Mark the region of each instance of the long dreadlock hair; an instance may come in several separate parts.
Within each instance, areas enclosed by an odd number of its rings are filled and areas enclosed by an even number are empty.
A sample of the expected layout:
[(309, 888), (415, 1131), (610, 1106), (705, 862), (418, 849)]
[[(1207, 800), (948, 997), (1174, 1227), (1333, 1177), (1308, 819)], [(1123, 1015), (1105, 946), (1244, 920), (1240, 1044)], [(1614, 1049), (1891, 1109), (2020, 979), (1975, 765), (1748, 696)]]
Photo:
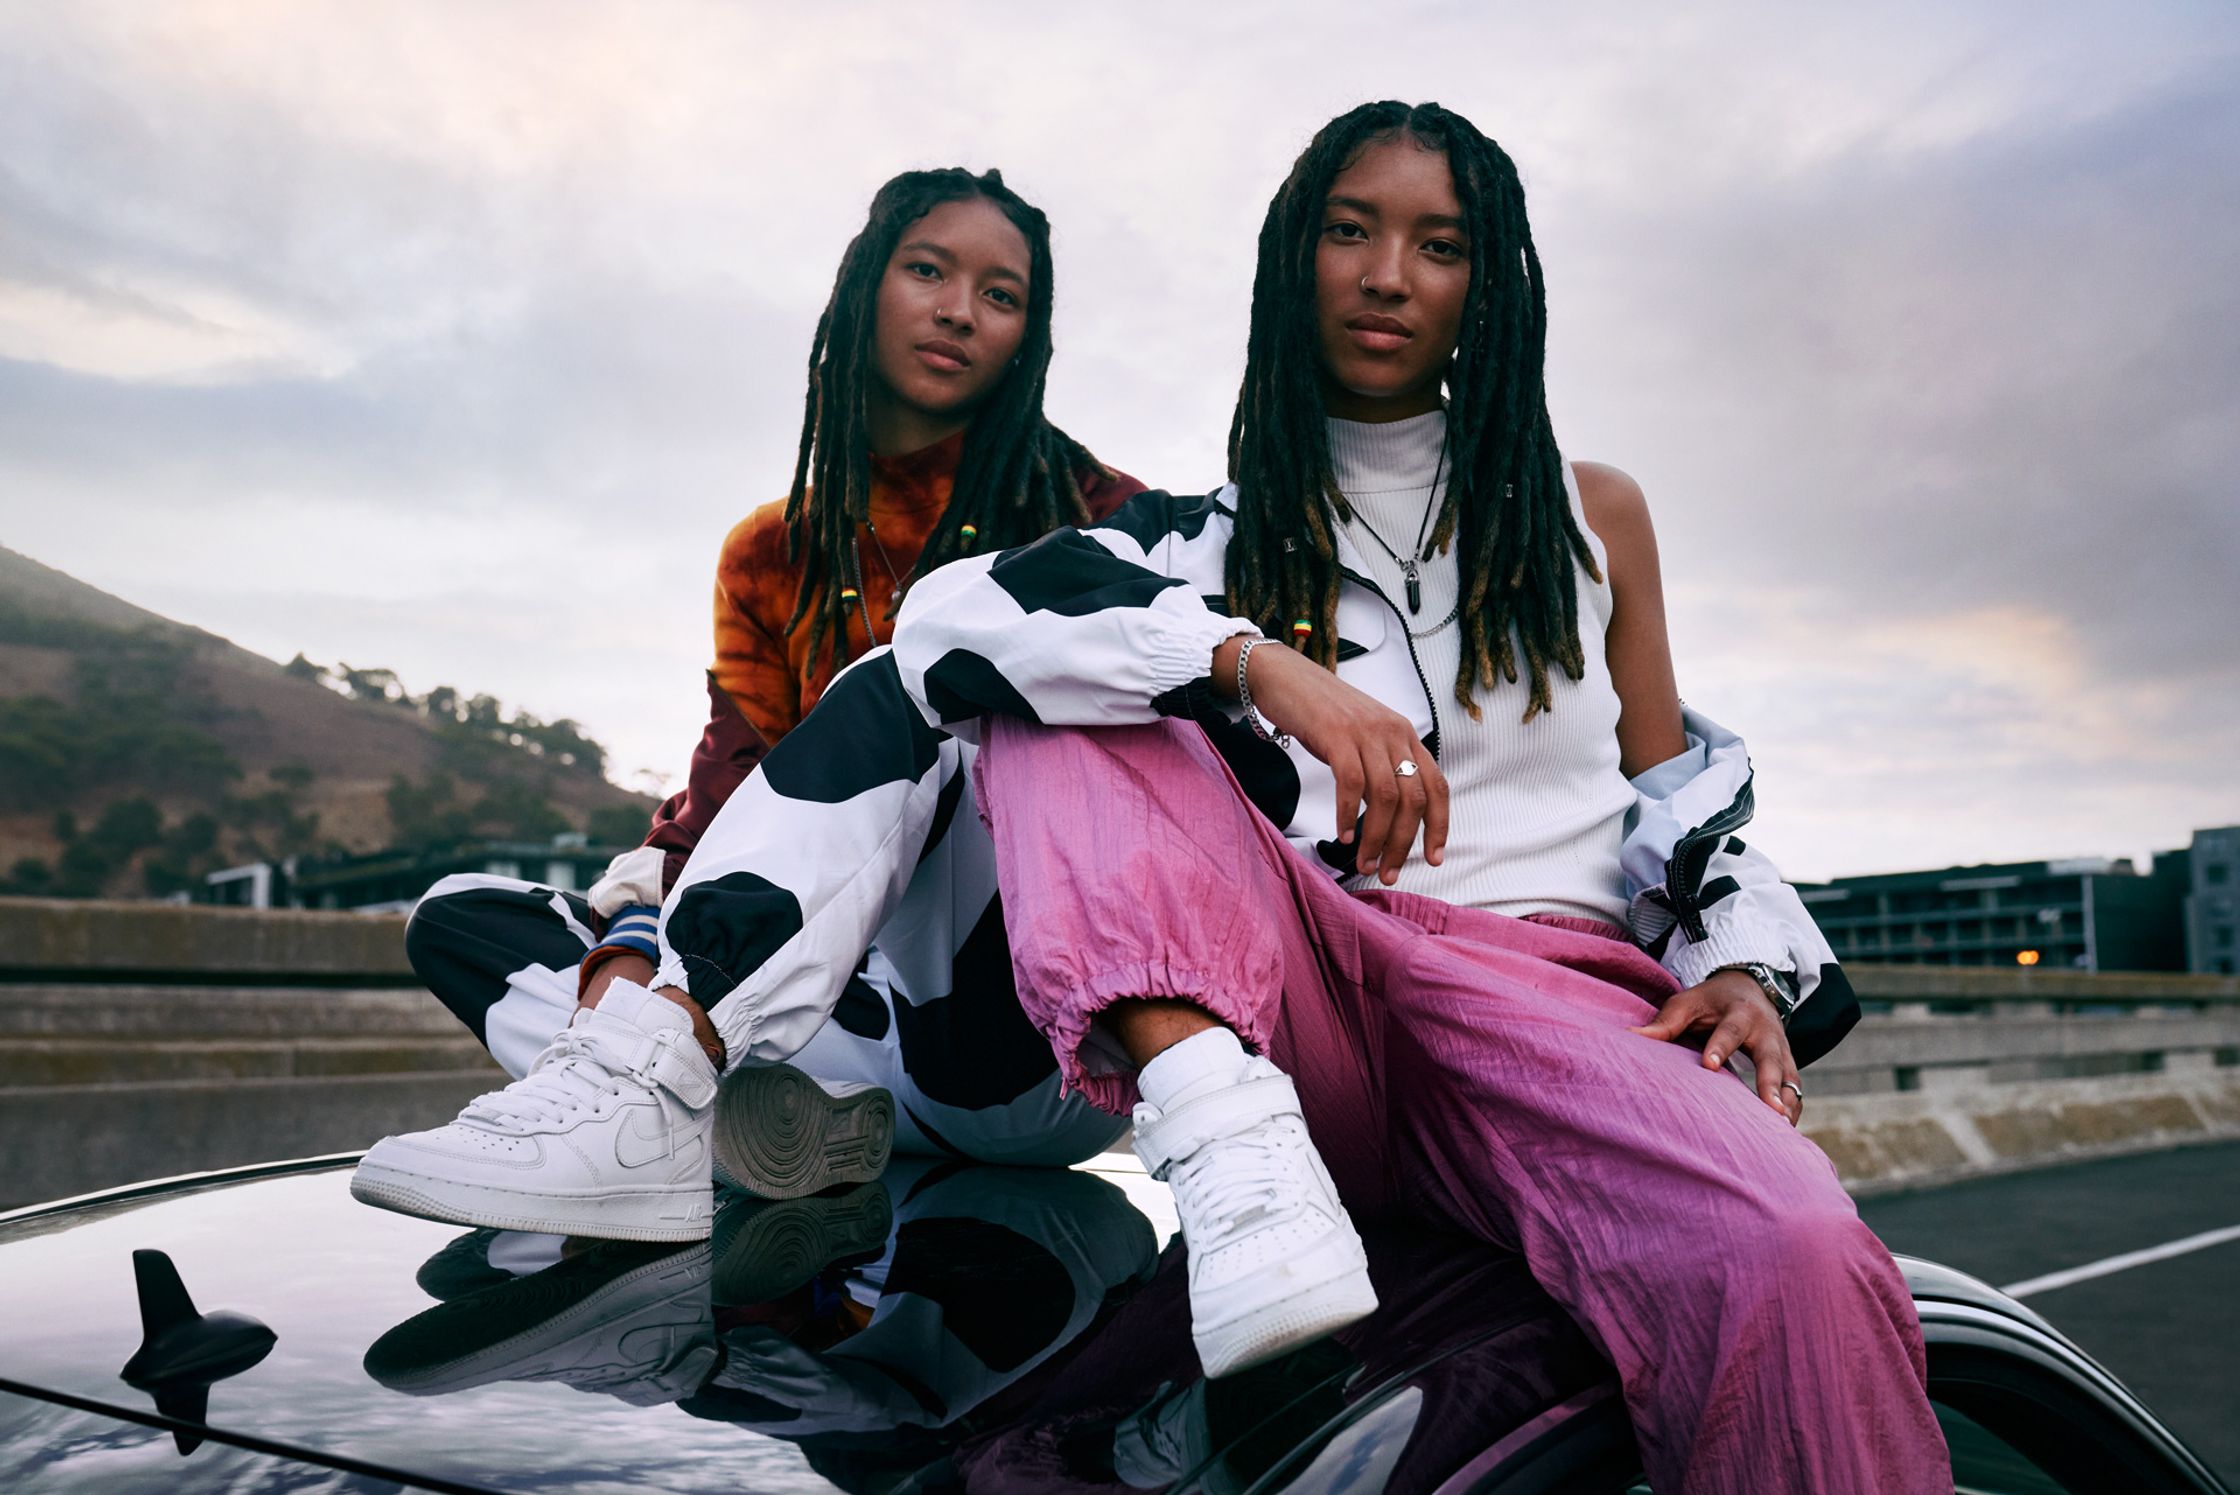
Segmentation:
[(973, 548), (1000, 548), (1025, 543), (1061, 525), (1087, 522), (1079, 474), (1103, 470), (1087, 450), (1044, 418), (1043, 403), (1052, 342), (1053, 271), (1047, 218), (1004, 184), (1000, 173), (945, 169), (903, 172), (878, 189), (864, 225), (845, 250), (810, 349), (807, 393), (796, 466), (784, 513), (790, 559), (805, 563), (801, 587), (788, 632), (808, 619), (810, 655), (829, 639), (835, 668), (846, 662), (848, 602), (841, 595), (854, 573), (858, 526), (868, 520), (871, 478), (866, 398), (873, 378), (877, 289), (904, 230), (939, 204), (982, 197), (996, 205), (1025, 238), (1031, 253), (1025, 331), (1014, 361), (972, 414), (948, 505), (917, 562), (921, 575)]
[[(1464, 644), (1454, 697), (1477, 718), (1474, 687), (1517, 681), (1519, 644), (1530, 683), (1524, 719), (1550, 708), (1549, 665), (1576, 681), (1584, 673), (1572, 560), (1601, 576), (1569, 505), (1544, 397), (1545, 293), (1516, 168), (1510, 158), (1468, 120), (1435, 104), (1364, 104), (1328, 123), (1309, 143), (1271, 203), (1260, 234), (1246, 368), (1229, 438), (1229, 475), (1243, 496), (1225, 573), (1230, 608), (1330, 667), (1335, 663), (1339, 574), (1332, 519), (1352, 516), (1333, 474), (1324, 419), (1315, 300), (1315, 258), (1332, 181), (1368, 144), (1403, 135), (1446, 155), (1469, 240), (1471, 276), (1458, 343), (1448, 372), (1448, 486), (1421, 560), (1456, 541), (1462, 574), (1460, 618)], [(1296, 619), (1313, 625), (1302, 637), (1291, 632)]]

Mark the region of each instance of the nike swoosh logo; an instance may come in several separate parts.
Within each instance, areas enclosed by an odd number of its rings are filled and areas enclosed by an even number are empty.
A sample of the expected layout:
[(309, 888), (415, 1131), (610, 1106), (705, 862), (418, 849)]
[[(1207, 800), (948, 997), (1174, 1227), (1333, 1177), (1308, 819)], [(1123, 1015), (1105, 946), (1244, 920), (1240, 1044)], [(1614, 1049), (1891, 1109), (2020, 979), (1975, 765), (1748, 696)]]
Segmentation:
[[(615, 1157), (623, 1167), (632, 1169), (667, 1160), (672, 1154), (671, 1133), (657, 1106), (638, 1106), (619, 1128), (615, 1143)], [(645, 1126), (649, 1120), (652, 1126), (650, 1132)]]

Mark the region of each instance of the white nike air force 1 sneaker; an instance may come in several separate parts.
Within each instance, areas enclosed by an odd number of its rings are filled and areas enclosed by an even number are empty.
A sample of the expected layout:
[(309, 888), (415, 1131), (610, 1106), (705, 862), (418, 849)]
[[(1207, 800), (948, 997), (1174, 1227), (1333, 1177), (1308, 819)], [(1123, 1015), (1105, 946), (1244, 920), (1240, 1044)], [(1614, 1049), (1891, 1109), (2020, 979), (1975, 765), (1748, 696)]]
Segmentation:
[(1189, 1289), (1193, 1339), (1207, 1376), (1219, 1376), (1266, 1361), (1370, 1314), (1377, 1308), (1364, 1248), (1307, 1133), (1293, 1081), (1265, 1058), (1247, 1057), (1236, 1081), (1192, 1093), (1164, 1113), (1146, 1101), (1134, 1109), (1134, 1148), (1149, 1172), (1172, 1188), (1189, 1253)]
[(369, 1150), (352, 1177), (351, 1192), (361, 1201), (398, 1212), (468, 1225), (638, 1241), (687, 1241), (707, 1239), (713, 1217), (710, 1146), (718, 1073), (694, 1038), (686, 1010), (630, 981), (616, 980), (596, 1008), (580, 1010), (520, 1081), (474, 1100), (449, 1126), (384, 1139)]

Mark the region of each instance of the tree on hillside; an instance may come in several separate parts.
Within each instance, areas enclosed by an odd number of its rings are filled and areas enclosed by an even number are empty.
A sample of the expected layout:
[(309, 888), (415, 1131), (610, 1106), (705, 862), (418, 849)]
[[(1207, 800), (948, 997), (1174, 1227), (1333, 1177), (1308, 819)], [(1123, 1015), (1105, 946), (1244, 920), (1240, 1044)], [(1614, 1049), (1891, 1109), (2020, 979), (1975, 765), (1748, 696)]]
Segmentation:
[(189, 795), (213, 793), (241, 775), (240, 766), (207, 728), (222, 714), (194, 689), (190, 650), (171, 641), (119, 633), (117, 646), (99, 655), (79, 656), (73, 666), (73, 700), (67, 703), (45, 696), (12, 699), (0, 717), (0, 808), (41, 808), (112, 784)]
[(412, 699), (393, 671), (383, 668), (361, 670), (342, 663), (337, 666), (337, 674), (344, 690), (351, 698), (381, 704), (413, 704)]
[[(228, 751), (225, 740), (253, 741), (253, 715), (228, 706), (227, 674), (211, 661), (206, 638), (165, 625), (130, 629), (32, 615), (0, 597), (0, 640), (68, 654), (67, 684), (48, 695), (0, 700), (0, 811), (29, 810), (51, 818), (52, 842), (6, 868), (0, 892), (84, 896), (193, 891), (211, 870), (245, 861), (323, 854), (341, 849), (323, 840), (313, 792), (321, 772), (305, 761), (256, 762), (253, 776)], [(387, 792), (394, 845), (421, 849), (478, 835), (540, 840), (571, 828), (576, 815), (555, 803), (582, 799), (581, 778), (603, 777), (606, 753), (573, 719), (545, 722), (488, 694), (465, 695), (447, 684), (415, 697), (390, 669), (321, 665), (300, 652), (279, 669), (286, 678), (317, 683), (355, 701), (410, 710), (427, 721), (438, 739), (437, 770), (420, 783), (398, 774)], [(643, 835), (643, 810), (630, 808), (621, 842)]]

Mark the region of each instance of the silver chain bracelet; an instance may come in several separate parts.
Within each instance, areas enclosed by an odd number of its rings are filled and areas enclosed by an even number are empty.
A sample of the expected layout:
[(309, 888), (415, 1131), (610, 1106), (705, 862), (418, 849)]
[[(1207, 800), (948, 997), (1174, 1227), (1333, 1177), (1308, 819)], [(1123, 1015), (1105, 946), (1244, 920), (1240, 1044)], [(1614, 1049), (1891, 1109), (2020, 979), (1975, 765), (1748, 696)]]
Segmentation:
[(1247, 639), (1240, 648), (1237, 658), (1237, 694), (1246, 723), (1256, 736), (1283, 749), (1290, 749), (1293, 740), (1289, 734), (1276, 730), (1258, 711), (1253, 703), (1247, 679), (1247, 662), (1253, 649), (1270, 641), (1266, 637), (1257, 635)]

